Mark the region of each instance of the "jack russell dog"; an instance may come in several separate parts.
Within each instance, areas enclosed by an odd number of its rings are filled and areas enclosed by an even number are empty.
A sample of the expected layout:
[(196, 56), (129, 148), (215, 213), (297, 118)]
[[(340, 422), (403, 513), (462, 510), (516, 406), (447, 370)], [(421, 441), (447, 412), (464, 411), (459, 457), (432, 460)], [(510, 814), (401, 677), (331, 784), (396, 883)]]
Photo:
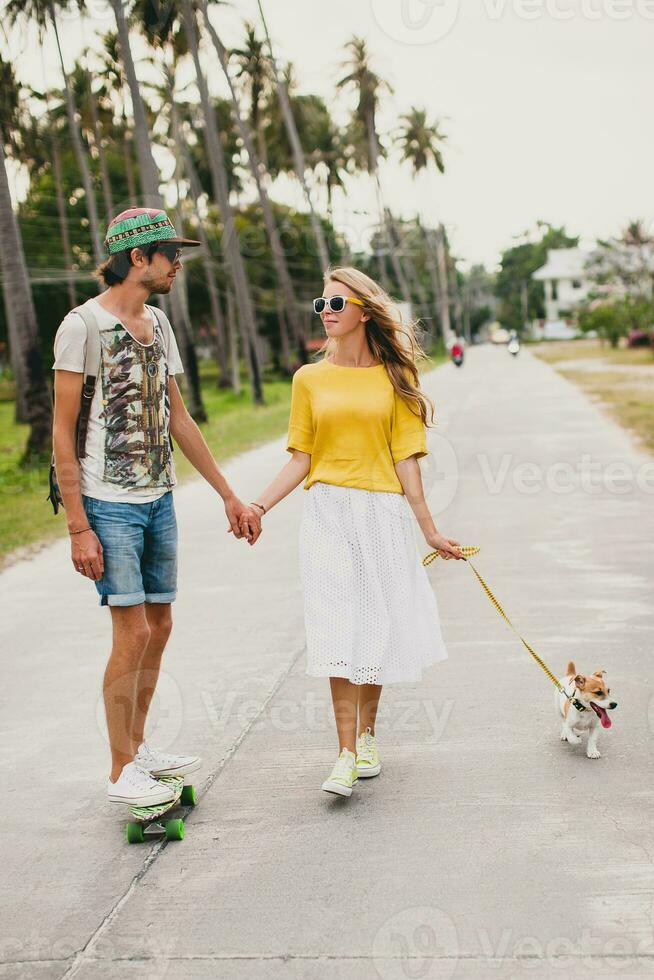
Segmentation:
[(565, 677), (560, 678), (560, 682), (568, 694), (575, 697), (585, 706), (586, 710), (580, 711), (557, 690), (556, 701), (559, 713), (563, 720), (560, 736), (561, 740), (573, 745), (581, 743), (579, 733), (586, 731), (588, 735), (586, 754), (589, 759), (597, 759), (601, 757), (597, 744), (600, 723), (603, 728), (608, 729), (612, 724), (607, 711), (617, 708), (617, 702), (610, 699), (610, 689), (604, 679), (605, 670), (599, 670), (588, 676), (578, 674), (574, 663), (569, 661)]

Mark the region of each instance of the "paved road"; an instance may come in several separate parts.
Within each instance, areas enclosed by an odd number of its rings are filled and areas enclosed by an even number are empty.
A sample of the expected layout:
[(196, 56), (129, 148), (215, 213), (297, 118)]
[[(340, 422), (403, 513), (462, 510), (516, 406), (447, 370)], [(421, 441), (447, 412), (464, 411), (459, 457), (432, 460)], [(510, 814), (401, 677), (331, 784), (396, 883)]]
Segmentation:
[[(203, 754), (206, 791), (181, 844), (128, 847), (123, 838), (123, 812), (103, 801), (106, 753), (98, 696), (108, 641), (108, 614), (96, 606), (91, 587), (68, 570), (65, 541), (0, 575), (3, 604), (2, 756), (5, 794), (0, 915), (0, 978), (179, 978), (365, 980), (405, 978), (642, 977), (654, 970), (654, 839), (652, 831), (652, 612), (653, 463), (572, 385), (526, 351), (515, 361), (502, 349), (471, 349), (462, 372), (446, 364), (425, 378), (440, 414), (424, 475), (441, 529), (483, 549), (477, 563), (523, 633), (560, 673), (571, 657), (584, 671), (607, 668), (618, 707), (597, 762), (559, 740), (551, 685), (496, 614), (465, 563), (434, 563), (429, 570), (440, 605), (449, 660), (428, 670), (423, 683), (386, 689), (378, 728), (385, 770), (346, 802), (319, 792), (336, 750), (326, 682), (305, 677), (297, 550), (302, 490), (278, 506), (254, 550), (226, 535), (222, 511), (202, 482), (186, 485), (176, 494), (182, 538), (180, 601), (155, 716), (155, 742)], [(227, 473), (249, 500), (285, 459), (282, 439), (233, 460)]]

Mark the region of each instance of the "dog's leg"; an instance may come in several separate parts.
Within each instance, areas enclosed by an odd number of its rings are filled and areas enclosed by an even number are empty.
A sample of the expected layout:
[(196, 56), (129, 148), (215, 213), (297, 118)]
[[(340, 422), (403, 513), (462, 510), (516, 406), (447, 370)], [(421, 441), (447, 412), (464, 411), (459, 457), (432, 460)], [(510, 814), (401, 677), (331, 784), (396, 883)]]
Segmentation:
[(581, 738), (575, 734), (573, 730), (569, 720), (567, 718), (563, 725), (562, 736), (562, 741), (564, 736), (568, 743), (572, 745), (578, 744), (581, 742)]
[(565, 722), (563, 722), (561, 728), (560, 739), (563, 741), (567, 741), (567, 726)]
[(601, 758), (601, 754), (598, 749), (597, 742), (599, 731), (598, 726), (594, 726), (590, 731), (589, 734), (586, 754), (589, 759), (597, 759)]

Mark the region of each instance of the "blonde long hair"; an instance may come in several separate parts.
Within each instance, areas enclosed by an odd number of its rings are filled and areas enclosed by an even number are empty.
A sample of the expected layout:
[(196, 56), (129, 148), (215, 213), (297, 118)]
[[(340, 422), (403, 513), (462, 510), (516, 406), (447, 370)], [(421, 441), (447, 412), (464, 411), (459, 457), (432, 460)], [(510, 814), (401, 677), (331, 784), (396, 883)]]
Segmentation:
[[(434, 403), (420, 388), (417, 361), (427, 357), (416, 336), (417, 322), (404, 323), (396, 304), (380, 285), (364, 273), (352, 267), (331, 267), (324, 273), (324, 283), (339, 282), (346, 286), (354, 296), (364, 302), (363, 310), (370, 314), (370, 319), (364, 323), (368, 346), (372, 355), (384, 363), (390, 380), (396, 392), (422, 420), (425, 425), (434, 423)], [(318, 353), (332, 356), (338, 344), (337, 338), (329, 338)]]

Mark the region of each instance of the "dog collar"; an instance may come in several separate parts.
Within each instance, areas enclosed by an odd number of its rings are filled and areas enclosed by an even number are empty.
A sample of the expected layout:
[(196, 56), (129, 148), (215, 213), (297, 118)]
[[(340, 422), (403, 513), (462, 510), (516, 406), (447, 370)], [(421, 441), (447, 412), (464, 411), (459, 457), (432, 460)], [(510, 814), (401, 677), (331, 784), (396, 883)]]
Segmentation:
[(568, 695), (566, 691), (566, 695), (568, 699), (574, 706), (578, 711), (584, 711), (588, 710), (586, 705), (581, 702), (580, 699), (575, 697), (574, 692), (578, 689), (575, 685), (573, 688), (573, 693)]

